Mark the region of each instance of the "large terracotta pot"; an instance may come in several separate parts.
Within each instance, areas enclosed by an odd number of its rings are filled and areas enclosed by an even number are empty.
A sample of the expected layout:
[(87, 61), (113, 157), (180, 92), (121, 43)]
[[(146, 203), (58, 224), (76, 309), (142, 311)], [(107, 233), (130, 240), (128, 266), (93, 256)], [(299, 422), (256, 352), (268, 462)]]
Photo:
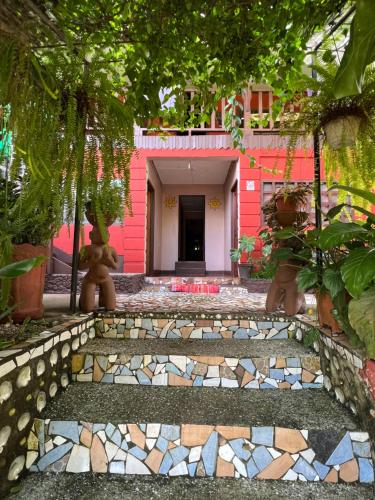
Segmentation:
[[(46, 263), (43, 264), (33, 269), (29, 272), (12, 280), (11, 293), (11, 304), (17, 304), (12, 313), (12, 318), (14, 322), (21, 322), (26, 318), (37, 319), (43, 317), (43, 296), (45, 279)], [(13, 246), (13, 261), (18, 261), (43, 255), (48, 257), (49, 253), (49, 248), (44, 246), (34, 246), (30, 244), (22, 244)]]
[(342, 330), (336, 320), (332, 314), (332, 310), (334, 307), (330, 294), (326, 292), (316, 292), (317, 304), (318, 319), (320, 326), (325, 327), (329, 327), (333, 333), (341, 333)]

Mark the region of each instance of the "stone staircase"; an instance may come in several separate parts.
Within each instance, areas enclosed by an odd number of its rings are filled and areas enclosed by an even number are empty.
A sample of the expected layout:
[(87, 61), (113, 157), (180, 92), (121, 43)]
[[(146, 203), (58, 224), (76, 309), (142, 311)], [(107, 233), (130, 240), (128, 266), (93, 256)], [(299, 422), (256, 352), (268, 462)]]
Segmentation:
[(206, 272), (206, 261), (175, 261), (175, 275), (181, 277), (198, 277), (205, 276)]
[[(33, 462), (30, 471), (43, 473), (42, 478), (55, 484), (71, 484), (72, 493), (80, 479), (89, 483), (89, 489), (78, 498), (89, 498), (87, 491), (95, 492), (99, 481), (104, 491), (93, 498), (117, 498), (112, 495), (106, 496), (100, 473), (116, 474), (104, 484), (118, 484), (134, 492), (129, 484), (149, 492), (144, 497), (134, 494), (134, 498), (152, 498), (149, 480), (134, 479), (134, 476), (153, 476), (156, 485), (165, 477), (180, 477), (174, 486), (163, 484), (174, 498), (230, 498), (235, 493), (239, 499), (262, 490), (262, 495), (254, 498), (273, 498), (283, 491), (289, 499), (297, 489), (304, 498), (336, 498), (341, 491), (349, 492), (345, 498), (373, 498), (374, 474), (369, 436), (361, 430), (352, 414), (324, 390), (319, 354), (300, 343), (308, 328), (298, 322), (276, 317), (178, 314), (162, 315), (125, 313), (102, 318), (97, 324), (97, 335), (72, 356), (72, 383), (63, 394), (49, 404), (40, 419), (35, 420), (29, 439), (28, 461)], [(215, 478), (207, 493), (203, 482), (201, 496), (191, 496), (184, 490), (204, 478)], [(29, 489), (41, 487), (41, 475), (31, 474), (24, 483)], [(56, 472), (74, 473), (69, 478)], [(26, 488), (17, 497), (26, 498)], [(246, 479), (278, 481), (251, 481), (251, 487)]]

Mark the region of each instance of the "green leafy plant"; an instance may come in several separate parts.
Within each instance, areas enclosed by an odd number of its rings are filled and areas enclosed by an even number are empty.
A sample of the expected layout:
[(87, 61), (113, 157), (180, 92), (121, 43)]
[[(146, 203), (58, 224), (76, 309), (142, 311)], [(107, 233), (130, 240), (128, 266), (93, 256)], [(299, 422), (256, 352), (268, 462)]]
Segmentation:
[(375, 358), (375, 286), (372, 286), (366, 290), (357, 298), (352, 299), (349, 304), (349, 309), (348, 313), (350, 322), (353, 326), (359, 336), (366, 346), (367, 352), (371, 358)]
[[(335, 215), (348, 206), (359, 215), (353, 222), (336, 222), (323, 230), (320, 239), (322, 249), (336, 245), (346, 253), (340, 268), (340, 275), (345, 288), (351, 297), (348, 307), (348, 320), (366, 347), (367, 352), (371, 357), (375, 357), (375, 322), (374, 317), (375, 303), (375, 214), (357, 206), (351, 206), (347, 203), (336, 207), (328, 215)], [(348, 193), (353, 193), (372, 204), (375, 208), (375, 194), (370, 191), (364, 191), (347, 186), (335, 186)]]
[(258, 236), (262, 246), (261, 249), (261, 258), (253, 258), (254, 266), (254, 271), (252, 275), (253, 279), (272, 279), (276, 269), (275, 262), (271, 258), (273, 243), (271, 237), (269, 228), (265, 227), (259, 231)]
[(124, 214), (123, 205), (124, 207), (124, 192), (121, 183), (117, 184), (114, 180), (110, 183), (99, 180), (94, 188), (89, 192), (89, 199), (86, 203), (86, 212), (93, 212), (100, 223), (104, 223), (105, 220), (114, 222), (113, 221), (118, 218), (122, 221)]
[[(373, 213), (366, 210), (360, 206), (344, 203), (330, 210), (327, 214), (330, 223), (321, 230), (308, 231), (303, 242), (304, 249), (303, 253), (296, 254), (292, 249), (281, 249), (284, 253), (288, 252), (296, 258), (304, 261), (305, 265), (298, 274), (298, 281), (300, 289), (304, 290), (313, 289), (330, 293), (334, 306), (334, 315), (338, 322), (354, 345), (359, 345), (360, 341), (364, 342), (369, 353), (373, 356), (375, 351), (375, 330), (373, 326), (372, 312), (375, 308), (375, 302), (371, 303), (373, 296), (372, 291), (375, 287), (375, 218)], [(347, 193), (354, 193), (375, 206), (375, 194), (347, 186), (337, 185), (332, 188), (343, 190)], [(358, 215), (352, 221), (344, 222), (335, 219), (346, 207)], [(288, 238), (293, 230), (276, 231), (275, 238)], [(322, 268), (321, 274), (316, 262), (316, 251), (321, 250)], [(362, 306), (362, 317), (360, 311)]]
[[(233, 95), (251, 80), (285, 85), (303, 61), (305, 46), (312, 33), (342, 6), (342, 0), (285, 0), (274, 5), (271, 17), (267, 3), (257, 2), (249, 9), (246, 3), (219, 0), (214, 4), (146, 0), (99, 2), (64, 0), (56, 2), (39, 2), (37, 8), (30, 8), (29, 2), (7, 1), (0, 3), (0, 18), (5, 19), (0, 34), (0, 103), (11, 110), (5, 131), (13, 134), (14, 157), (11, 167), (13, 177), (24, 167), (36, 178), (49, 180), (39, 192), (39, 202), (47, 206), (53, 201), (57, 229), (61, 224), (72, 220), (76, 201), (81, 217), (84, 212), (84, 205), (100, 176), (107, 187), (114, 178), (122, 183), (124, 204), (130, 207), (129, 184), (129, 162), (134, 150), (134, 124), (140, 125), (158, 118), (181, 128), (206, 122), (220, 99)], [(187, 84), (195, 90), (191, 100), (187, 99), (185, 91)], [(169, 99), (174, 104), (161, 110)]]
[(47, 245), (55, 231), (55, 227), (54, 208), (53, 203), (46, 205), (42, 203), (38, 203), (39, 193), (46, 186), (44, 181), (36, 182), (32, 182), (28, 176), (24, 175), (16, 180), (0, 179), (0, 232), (4, 237), (8, 237), (11, 244), (18, 244), (29, 243), (33, 245)]
[(285, 185), (287, 186), (280, 188), (275, 194), (275, 200), (280, 199), (289, 200), (297, 205), (302, 206), (306, 206), (307, 202), (309, 198), (312, 194), (312, 190), (310, 186), (303, 183), (299, 183), (294, 186)]
[[(294, 228), (287, 228), (280, 231), (276, 231), (273, 236), (277, 240), (281, 240), (287, 242), (280, 248), (276, 249), (273, 253), (273, 259), (278, 260), (293, 259), (301, 268), (297, 276), (298, 286), (300, 290), (304, 291), (313, 290), (318, 294), (330, 293), (334, 306), (333, 315), (354, 345), (358, 345), (359, 341), (357, 336), (348, 319), (348, 307), (345, 287), (340, 270), (344, 260), (345, 252), (335, 246), (322, 250), (320, 242), (320, 237), (323, 231), (318, 229), (309, 230), (306, 228), (304, 232), (296, 232)], [(321, 250), (321, 256), (322, 268), (317, 267), (317, 250)]]
[[(374, 127), (375, 109), (375, 70), (369, 67), (366, 71), (361, 94), (336, 99), (335, 94), (335, 76), (337, 72), (338, 66), (329, 50), (324, 61), (318, 60), (311, 66), (310, 70), (316, 72), (317, 78), (304, 74), (294, 82), (295, 103), (298, 107), (298, 112), (291, 112), (287, 106), (281, 114), (281, 132), (288, 136), (286, 177), (290, 176), (295, 150), (300, 139), (309, 138), (314, 134), (322, 134), (326, 125), (339, 117), (356, 116), (360, 119), (359, 130), (353, 145), (340, 147), (335, 151), (325, 143), (323, 151), (326, 176), (329, 184), (339, 177), (344, 184), (364, 189), (372, 185), (375, 174), (375, 131)], [(351, 128), (345, 130), (345, 135), (349, 137), (355, 133)]]
[(242, 235), (239, 240), (238, 248), (232, 248), (230, 251), (230, 255), (232, 262), (240, 262), (244, 255), (247, 263), (252, 264), (252, 257), (251, 255), (254, 250), (256, 241), (256, 237), (244, 235)]
[(307, 347), (311, 347), (313, 346), (315, 342), (319, 341), (320, 337), (320, 331), (316, 328), (309, 328), (303, 337), (303, 344)]
[[(340, 270), (345, 287), (352, 297), (357, 298), (364, 292), (375, 279), (375, 215), (365, 210), (361, 207), (351, 206), (351, 208), (367, 216), (366, 220), (357, 219), (355, 222), (345, 222), (335, 221), (323, 229), (319, 239), (320, 247), (324, 250), (336, 247), (340, 248), (344, 245), (344, 251), (345, 258)], [(357, 189), (355, 192), (364, 199), (371, 200), (375, 207), (375, 194), (370, 192), (362, 191)], [(339, 185), (334, 187), (348, 192), (352, 192), (353, 188)], [(337, 213), (337, 206), (331, 211), (326, 214), (329, 218)], [(349, 204), (344, 204), (339, 208), (342, 209)]]
[(355, 14), (352, 21), (350, 31), (350, 38), (336, 75), (334, 83), (334, 92), (336, 97), (340, 98), (361, 93), (366, 69), (369, 64), (375, 60), (375, 27), (374, 4), (372, 0), (357, 0)]

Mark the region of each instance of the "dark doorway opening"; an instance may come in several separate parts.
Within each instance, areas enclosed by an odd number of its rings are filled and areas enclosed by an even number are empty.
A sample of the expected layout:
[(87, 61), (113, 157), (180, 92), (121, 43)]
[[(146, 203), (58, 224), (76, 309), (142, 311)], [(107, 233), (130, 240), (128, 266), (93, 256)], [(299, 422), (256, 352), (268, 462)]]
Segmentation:
[(154, 218), (155, 196), (155, 192), (153, 187), (149, 181), (147, 184), (147, 214), (146, 216), (147, 220), (146, 233), (147, 231), (146, 244), (146, 275), (150, 276), (153, 274), (154, 248)]
[(204, 261), (205, 252), (204, 247), (205, 243), (204, 239), (205, 227), (205, 195), (179, 195), (179, 261)]
[[(236, 182), (232, 188), (231, 193), (231, 248), (238, 248), (238, 186)], [(232, 276), (238, 277), (238, 262), (232, 262)]]

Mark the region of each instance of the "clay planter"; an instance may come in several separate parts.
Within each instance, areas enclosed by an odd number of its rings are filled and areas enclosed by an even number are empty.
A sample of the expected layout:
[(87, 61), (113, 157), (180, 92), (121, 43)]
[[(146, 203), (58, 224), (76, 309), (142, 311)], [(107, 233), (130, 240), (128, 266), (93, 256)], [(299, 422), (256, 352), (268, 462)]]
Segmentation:
[(250, 277), (251, 272), (253, 268), (253, 265), (249, 263), (241, 263), (239, 264), (238, 265), (238, 273), (240, 278), (245, 279), (249, 279)]
[(278, 212), (298, 212), (302, 206), (301, 202), (288, 197), (284, 198), (284, 197), (285, 196), (281, 195), (276, 198), (276, 207)]
[[(12, 318), (14, 322), (21, 322), (26, 318), (37, 319), (43, 317), (43, 296), (45, 279), (46, 263), (44, 263), (29, 272), (12, 280), (11, 293), (11, 305), (16, 304), (16, 306), (12, 313)], [(49, 248), (44, 246), (34, 246), (30, 244), (22, 244), (13, 246), (13, 261), (18, 261), (43, 255), (48, 257), (49, 253)]]
[(330, 294), (326, 292), (316, 292), (317, 304), (318, 320), (321, 327), (327, 327), (331, 329), (332, 333), (341, 333), (342, 330), (336, 320), (333, 316), (331, 311), (334, 307)]
[(336, 150), (346, 146), (350, 147), (354, 146), (361, 122), (361, 117), (356, 115), (349, 115), (345, 116), (340, 116), (329, 122), (323, 126), (327, 142), (332, 150)]
[[(86, 206), (86, 208), (85, 215), (90, 224), (94, 226), (98, 226), (99, 224), (97, 217), (95, 212), (91, 209), (90, 202), (88, 202)], [(104, 214), (104, 225), (108, 227), (112, 225), (118, 217), (113, 215), (112, 216)]]
[(292, 211), (278, 211), (276, 214), (276, 218), (280, 225), (280, 226), (285, 227), (292, 226), (297, 223), (302, 224), (306, 221), (308, 217), (308, 213), (304, 212)]

